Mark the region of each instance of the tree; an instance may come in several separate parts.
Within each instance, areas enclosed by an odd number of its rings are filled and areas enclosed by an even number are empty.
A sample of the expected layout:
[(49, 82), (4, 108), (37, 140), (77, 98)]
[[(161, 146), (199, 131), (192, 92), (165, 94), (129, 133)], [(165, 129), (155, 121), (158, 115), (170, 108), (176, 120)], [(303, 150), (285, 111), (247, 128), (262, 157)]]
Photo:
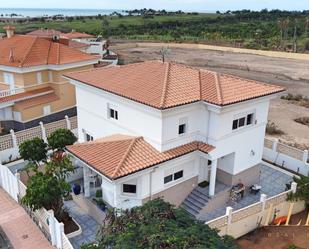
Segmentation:
[(182, 209), (176, 208), (160, 199), (156, 199), (146, 203), (140, 207), (136, 207), (131, 209), (118, 212), (114, 210), (109, 212), (98, 234), (97, 244), (91, 244), (82, 246), (83, 249), (96, 249), (111, 248), (115, 249), (164, 248), (176, 249), (180, 248), (185, 249), (195, 249), (210, 248), (231, 249), (236, 248), (231, 237), (225, 236), (221, 238), (217, 233), (217, 231), (210, 228), (202, 222), (194, 219)]
[(24, 142), (20, 144), (19, 149), (19, 153), (20, 155), (23, 159), (28, 161), (33, 164), (34, 162), (37, 166), (42, 161), (46, 161), (47, 157), (47, 145), (43, 140), (43, 139), (37, 137), (31, 140), (24, 141)]
[[(47, 146), (42, 139), (35, 138), (22, 144), (20, 149), (22, 158), (31, 162), (26, 166), (27, 174), (31, 169), (32, 173), (28, 179), (26, 194), (22, 199), (22, 203), (28, 206), (33, 210), (36, 210), (42, 208), (54, 210), (55, 215), (58, 220), (63, 222), (69, 215), (63, 210), (63, 198), (69, 194), (71, 189), (70, 184), (66, 182), (67, 176), (74, 171), (74, 167), (69, 156), (64, 153), (64, 146), (72, 144), (76, 141), (75, 135), (68, 130), (60, 129), (57, 130), (48, 137), (48, 140), (52, 149), (51, 153), (47, 153)], [(36, 163), (34, 168), (32, 161)]]
[(64, 149), (66, 146), (74, 144), (77, 140), (77, 139), (73, 133), (70, 130), (66, 129), (58, 129), (49, 136), (47, 140), (48, 140), (48, 143), (51, 149), (55, 150), (64, 151)]
[(301, 200), (306, 202), (305, 203), (308, 210), (309, 208), (309, 176), (305, 176), (301, 175), (299, 178), (295, 177), (293, 179), (297, 184), (297, 189), (295, 194), (291, 193), (288, 197), (288, 200), (293, 201), (297, 201)]

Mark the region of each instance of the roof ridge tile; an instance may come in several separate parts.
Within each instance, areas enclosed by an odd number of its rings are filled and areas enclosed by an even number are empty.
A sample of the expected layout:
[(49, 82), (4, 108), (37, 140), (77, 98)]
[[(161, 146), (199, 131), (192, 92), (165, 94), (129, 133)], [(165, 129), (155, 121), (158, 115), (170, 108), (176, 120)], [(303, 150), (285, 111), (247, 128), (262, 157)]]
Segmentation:
[(214, 73), (215, 77), (215, 81), (217, 93), (219, 102), (221, 105), (223, 102), (222, 95), (222, 91), (220, 83), (220, 77), (219, 73), (216, 72)]
[(170, 72), (171, 65), (172, 64), (168, 63), (166, 65), (165, 77), (164, 78), (163, 91), (161, 97), (160, 103), (160, 107), (163, 108), (164, 106), (165, 101), (167, 92), (168, 83)]
[(20, 64), (20, 67), (23, 67), (26, 60), (26, 59), (32, 50), (32, 49), (38, 38), (37, 35), (36, 37), (35, 35), (32, 43), (25, 55)]
[(133, 138), (131, 142), (123, 156), (119, 162), (112, 175), (113, 178), (116, 177), (118, 172), (121, 168), (131, 151), (135, 144), (137, 140), (141, 139), (143, 137), (136, 137), (134, 138)]

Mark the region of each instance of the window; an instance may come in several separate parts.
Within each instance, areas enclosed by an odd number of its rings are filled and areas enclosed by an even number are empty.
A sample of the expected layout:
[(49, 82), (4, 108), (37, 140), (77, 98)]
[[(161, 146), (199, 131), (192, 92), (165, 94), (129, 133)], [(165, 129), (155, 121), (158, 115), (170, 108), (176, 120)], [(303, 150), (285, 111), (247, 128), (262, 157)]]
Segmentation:
[(13, 114), (14, 120), (17, 121), (21, 122), (22, 121), (21, 114), (20, 112), (16, 111), (14, 111)]
[(115, 110), (111, 108), (109, 109), (110, 111), (110, 118), (112, 118), (116, 120), (118, 120), (118, 111)]
[(4, 83), (9, 85), (10, 87), (10, 89), (14, 89), (15, 88), (15, 84), (14, 75), (11, 73), (3, 73), (4, 81)]
[(136, 189), (137, 189), (136, 185), (127, 184), (123, 184), (123, 193), (134, 193), (134, 194), (136, 193)]
[(243, 127), (245, 124), (245, 118), (240, 118), (239, 121), (239, 126), (237, 127)]
[(174, 176), (174, 180), (177, 180), (183, 177), (183, 170), (180, 171), (175, 173)]
[(171, 182), (173, 179), (173, 175), (169, 175), (165, 177), (164, 178), (164, 184)]
[(254, 115), (255, 114), (251, 113), (241, 117), (237, 119), (233, 119), (232, 130), (236, 130), (245, 126), (247, 126), (253, 124), (254, 120)]
[(90, 135), (86, 133), (86, 141), (93, 141), (94, 140), (93, 136)]
[(48, 76), (50, 82), (54, 81), (53, 80), (53, 72), (51, 71), (49, 71)]
[(45, 106), (43, 108), (43, 115), (45, 116), (50, 114), (51, 112), (51, 106), (49, 105)]
[(179, 171), (175, 173), (164, 177), (164, 184), (166, 184), (170, 182), (175, 181), (183, 177), (183, 170)]
[(178, 134), (180, 135), (185, 133), (186, 131), (186, 124), (180, 124), (178, 130)]
[(247, 117), (247, 125), (249, 125), (253, 124), (253, 114), (251, 113), (252, 114), (248, 114)]
[(37, 74), (37, 83), (40, 84), (43, 82), (42, 78), (42, 74), (43, 73), (39, 72)]

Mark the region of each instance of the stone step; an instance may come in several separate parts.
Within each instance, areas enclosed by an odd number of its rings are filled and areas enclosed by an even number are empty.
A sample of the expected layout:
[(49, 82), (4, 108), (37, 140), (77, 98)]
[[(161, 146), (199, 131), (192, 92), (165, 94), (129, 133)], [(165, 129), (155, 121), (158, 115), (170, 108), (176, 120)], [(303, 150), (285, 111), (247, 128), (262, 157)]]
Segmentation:
[(210, 199), (206, 196), (201, 195), (200, 193), (196, 191), (195, 193), (193, 190), (189, 196), (195, 199), (201, 203), (205, 205), (209, 200)]
[(195, 217), (199, 212), (198, 212), (190, 207), (191, 206), (188, 206), (184, 203), (182, 203), (181, 207), (185, 210), (191, 215)]
[(207, 201), (209, 200), (209, 197), (206, 193), (205, 195), (205, 191), (201, 191), (200, 189), (196, 188), (191, 192), (197, 195), (201, 198)]
[(197, 197), (192, 194), (191, 194), (185, 199), (193, 203), (201, 209), (204, 207), (207, 202), (203, 200), (202, 200), (198, 197)]
[(195, 210), (199, 213), (199, 212), (202, 208), (198, 203), (193, 200), (189, 200), (187, 197), (184, 202), (184, 205), (185, 203), (187, 207), (188, 206)]

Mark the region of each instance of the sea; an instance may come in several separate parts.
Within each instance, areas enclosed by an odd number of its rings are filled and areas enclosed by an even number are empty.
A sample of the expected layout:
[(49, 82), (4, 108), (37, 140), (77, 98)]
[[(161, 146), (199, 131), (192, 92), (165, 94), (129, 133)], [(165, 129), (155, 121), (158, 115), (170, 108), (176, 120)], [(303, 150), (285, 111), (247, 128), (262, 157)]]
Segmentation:
[(70, 16), (95, 16), (99, 14), (104, 15), (109, 15), (116, 11), (116, 12), (120, 13), (125, 14), (123, 10), (109, 9), (59, 9), (55, 8), (51, 9), (35, 8), (0, 8), (0, 17), (4, 17), (8, 18), (13, 17), (34, 17), (53, 16), (57, 15)]

